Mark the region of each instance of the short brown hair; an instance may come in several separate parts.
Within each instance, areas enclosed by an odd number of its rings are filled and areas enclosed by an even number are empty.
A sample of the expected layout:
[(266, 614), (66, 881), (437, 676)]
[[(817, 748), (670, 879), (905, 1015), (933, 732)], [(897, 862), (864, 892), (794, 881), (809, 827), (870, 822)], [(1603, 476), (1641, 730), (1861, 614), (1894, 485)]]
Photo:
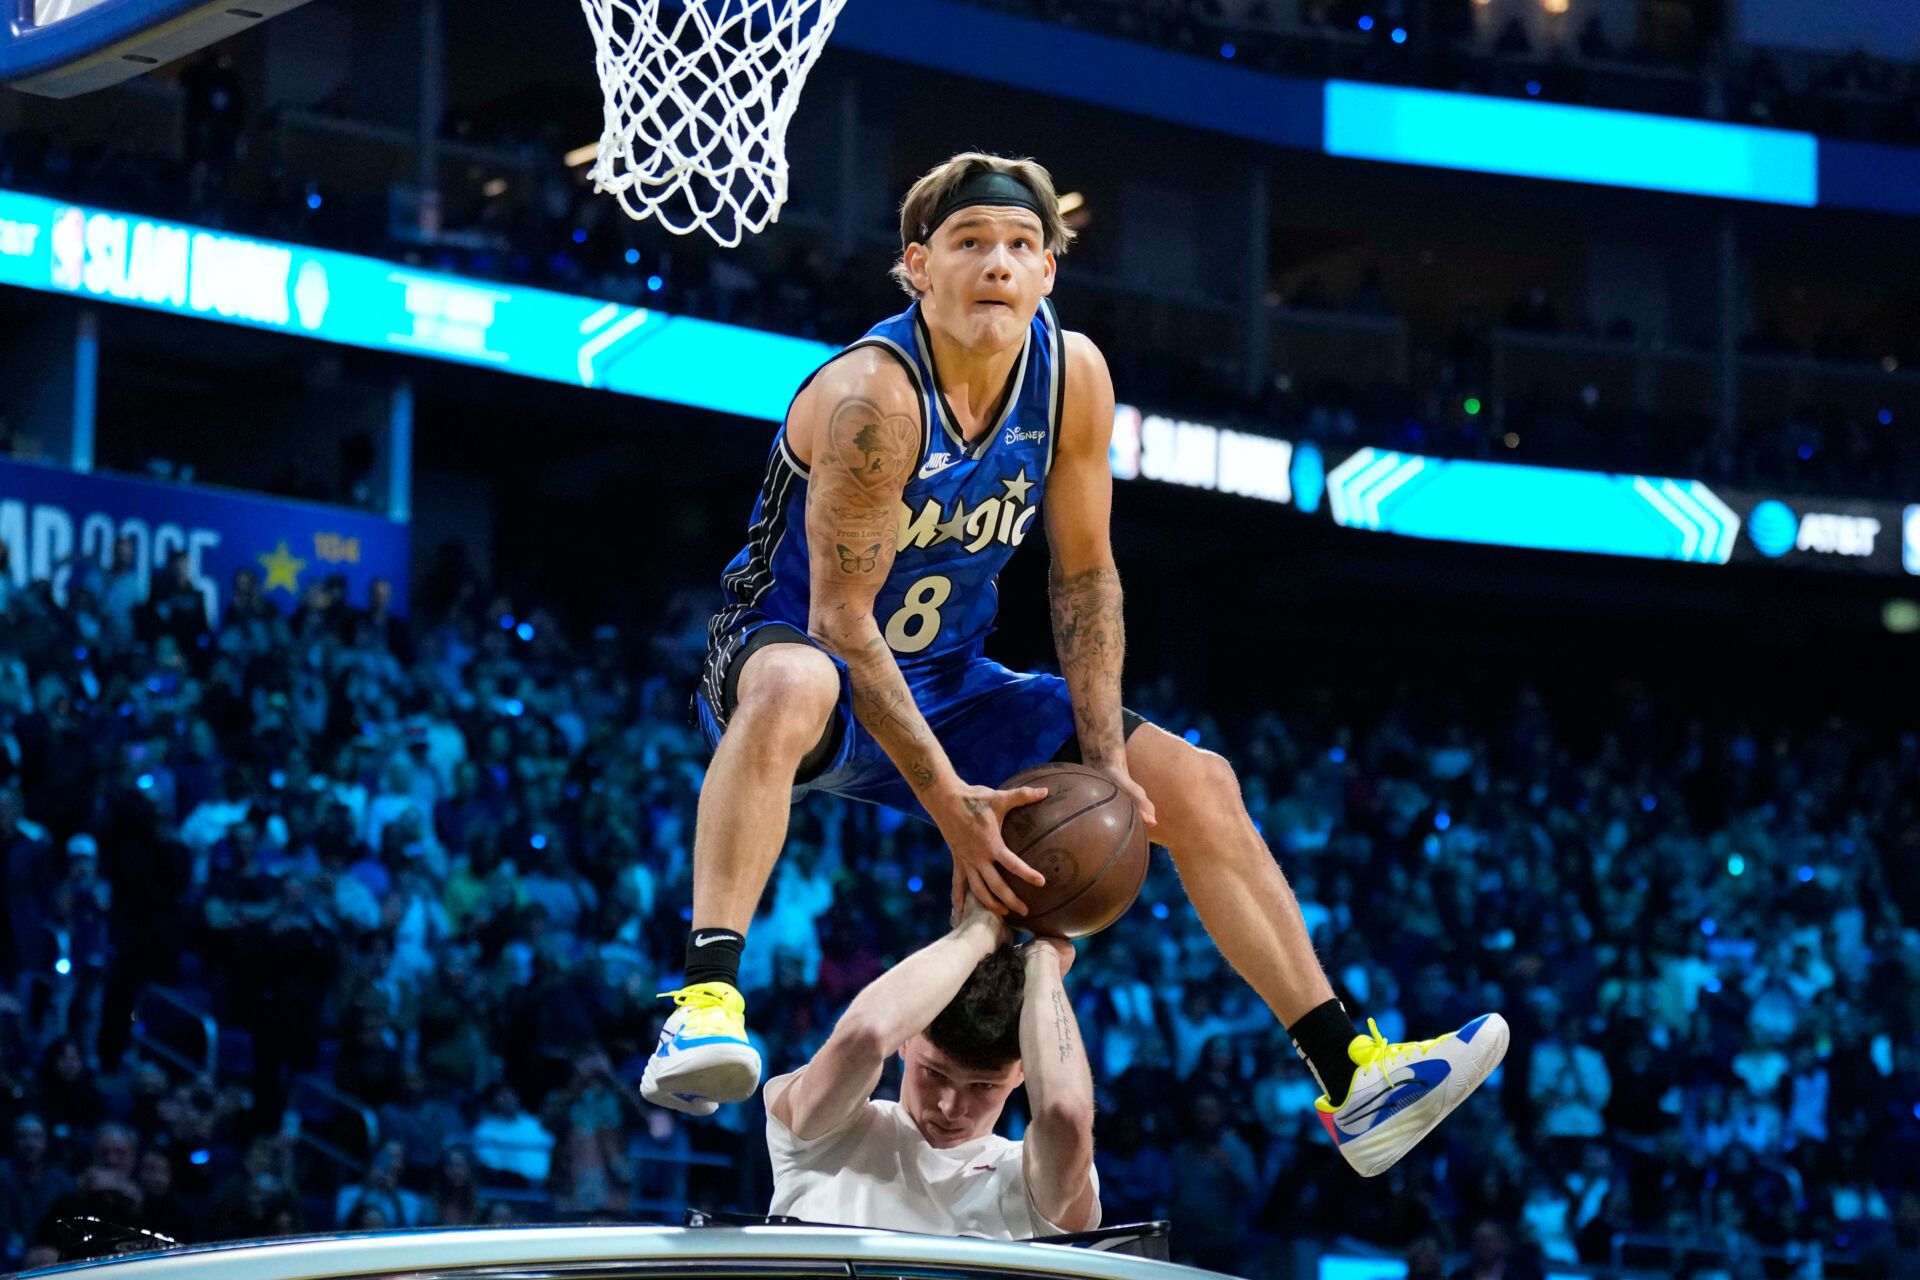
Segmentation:
[(969, 1070), (996, 1071), (1020, 1059), (1019, 1027), (1024, 1000), (1025, 968), (1018, 951), (1004, 943), (977, 966), (961, 990), (923, 1032), (932, 1046), (961, 1066)]
[(904, 258), (905, 247), (922, 240), (922, 227), (929, 226), (942, 203), (965, 181), (979, 172), (990, 171), (1008, 174), (1031, 189), (1044, 210), (1041, 215), (1046, 251), (1058, 255), (1066, 253), (1076, 235), (1066, 224), (1051, 175), (1046, 168), (1030, 158), (1008, 158), (980, 152), (961, 152), (927, 172), (911, 186), (900, 208), (901, 253), (890, 274), (912, 298), (921, 296), (908, 279)]

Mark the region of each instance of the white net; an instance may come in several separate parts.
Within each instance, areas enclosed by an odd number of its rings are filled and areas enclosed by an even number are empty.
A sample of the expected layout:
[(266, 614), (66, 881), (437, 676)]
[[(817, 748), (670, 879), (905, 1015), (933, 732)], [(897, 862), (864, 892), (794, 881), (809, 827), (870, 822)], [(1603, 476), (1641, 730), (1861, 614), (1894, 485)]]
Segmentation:
[(735, 246), (776, 219), (788, 193), (787, 129), (806, 81), (846, 0), (581, 0), (595, 39), (597, 68), (605, 95), (605, 122), (592, 175), (597, 191), (613, 193), (632, 219), (654, 218), (677, 235), (703, 229), (722, 245)]

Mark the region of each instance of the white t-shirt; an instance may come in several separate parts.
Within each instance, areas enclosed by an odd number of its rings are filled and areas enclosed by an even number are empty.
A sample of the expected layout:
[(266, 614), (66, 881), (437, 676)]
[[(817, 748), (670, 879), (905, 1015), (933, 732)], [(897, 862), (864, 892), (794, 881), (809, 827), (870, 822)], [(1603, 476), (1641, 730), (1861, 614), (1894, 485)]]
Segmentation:
[[(881, 1228), (940, 1235), (1011, 1239), (1060, 1234), (1064, 1230), (1043, 1218), (1029, 1195), (1023, 1167), (1023, 1145), (992, 1134), (951, 1148), (934, 1149), (898, 1103), (873, 1099), (833, 1131), (810, 1140), (799, 1139), (767, 1108), (767, 1139), (775, 1185), (770, 1212), (821, 1224)], [(1088, 1230), (1100, 1224), (1098, 1177), (1091, 1172), (1095, 1196), (1094, 1216)], [(791, 1075), (768, 1081), (768, 1097), (784, 1089)]]

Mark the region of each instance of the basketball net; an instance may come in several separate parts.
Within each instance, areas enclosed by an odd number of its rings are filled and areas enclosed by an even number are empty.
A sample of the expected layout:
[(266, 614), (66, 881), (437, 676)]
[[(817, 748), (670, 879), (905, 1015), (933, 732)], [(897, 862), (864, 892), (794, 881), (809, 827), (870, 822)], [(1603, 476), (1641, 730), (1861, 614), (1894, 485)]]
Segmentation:
[(635, 221), (653, 217), (675, 235), (703, 230), (728, 248), (776, 220), (789, 192), (785, 137), (805, 83), (846, 0), (581, 0), (596, 42), (596, 67), (605, 95), (604, 128), (591, 174), (597, 191), (612, 193)]

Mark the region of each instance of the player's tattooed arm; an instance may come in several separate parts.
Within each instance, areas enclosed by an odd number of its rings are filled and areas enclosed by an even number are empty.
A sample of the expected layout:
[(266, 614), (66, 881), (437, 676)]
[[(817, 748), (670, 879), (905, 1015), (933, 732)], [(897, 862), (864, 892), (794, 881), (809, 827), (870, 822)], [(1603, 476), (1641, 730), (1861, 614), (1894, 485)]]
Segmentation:
[(1068, 373), (1056, 456), (1048, 475), (1044, 508), (1052, 565), (1049, 590), (1056, 650), (1068, 687), (1082, 761), (1112, 778), (1133, 800), (1151, 833), (1156, 822), (1153, 802), (1131, 773), (1121, 697), (1125, 640), (1122, 591), (1111, 539), (1113, 480), (1110, 455), (1115, 409), (1111, 376), (1096, 346), (1080, 334), (1065, 334)]
[(847, 663), (856, 716), (888, 753), (916, 791), (924, 792), (952, 774), (951, 768), (916, 704), (880, 629), (873, 605), (895, 561), (901, 494), (918, 464), (922, 432), (916, 416), (864, 393), (841, 394), (828, 411), (809, 476), (807, 524), (811, 561), (810, 633)]
[(1095, 1203), (1091, 1173), (1093, 1162), (1094, 1093), (1089, 1061), (1063, 980), (1074, 960), (1073, 944), (1057, 939), (1037, 939), (1022, 948), (1025, 978), (1019, 1035), (1032, 1119), (1025, 1138), (1029, 1190), (1035, 1207), (1051, 1224), (1069, 1231), (1087, 1229), (1093, 1222)]
[(1084, 761), (1095, 768), (1107, 760), (1124, 758), (1125, 741), (1120, 699), (1125, 646), (1123, 595), (1117, 568), (1106, 565), (1066, 574), (1056, 567), (1050, 576), (1050, 595), (1056, 650), (1072, 696), (1076, 728)]
[(855, 715), (902, 774), (954, 853), (954, 905), (966, 890), (996, 914), (1025, 911), (1007, 877), (1042, 885), (1044, 878), (1006, 849), (999, 825), (1005, 809), (1044, 797), (1042, 791), (1003, 792), (961, 779), (917, 706), (876, 616), (874, 606), (896, 560), (904, 488), (918, 468), (924, 441), (916, 400), (901, 370), (859, 367), (857, 356), (832, 368), (796, 401), (795, 423), (812, 447), (806, 518), (811, 574), (809, 633), (845, 663)]

